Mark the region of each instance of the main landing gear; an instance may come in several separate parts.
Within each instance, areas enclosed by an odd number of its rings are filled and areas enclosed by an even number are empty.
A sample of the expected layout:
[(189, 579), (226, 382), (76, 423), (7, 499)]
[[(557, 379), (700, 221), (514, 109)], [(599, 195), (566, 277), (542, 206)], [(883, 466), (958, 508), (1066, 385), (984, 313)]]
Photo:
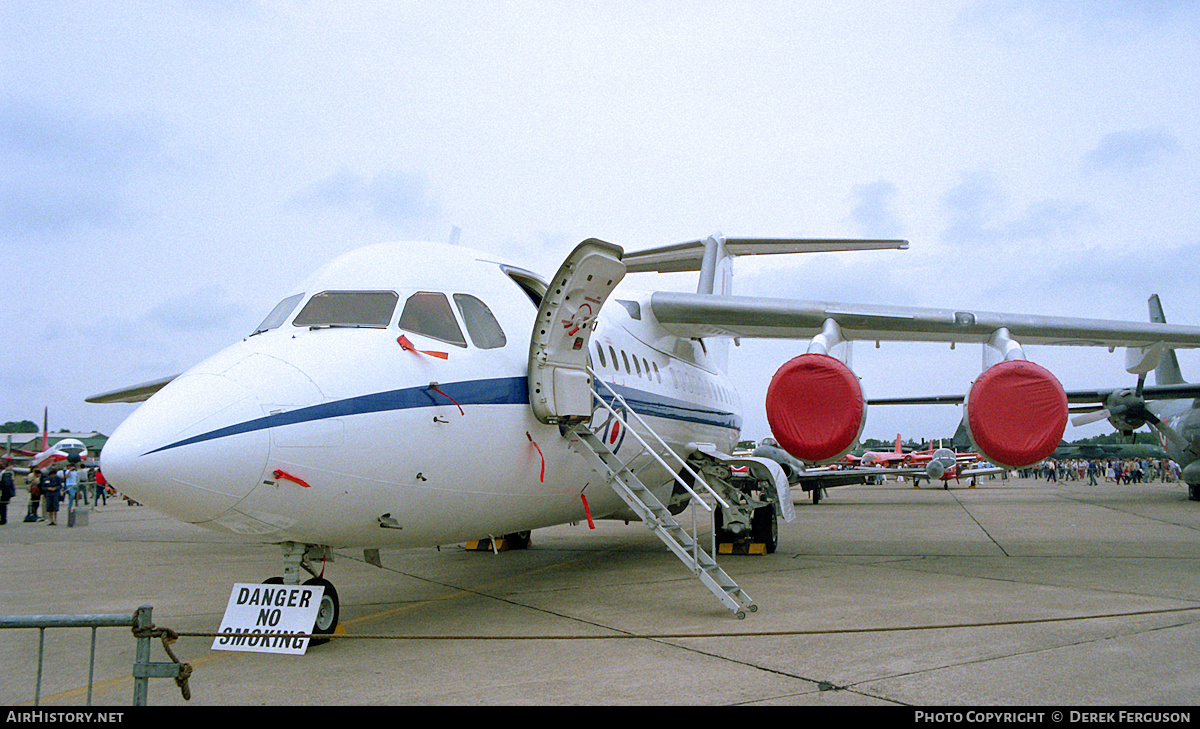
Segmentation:
[(719, 554), (749, 554), (753, 555), (774, 554), (778, 545), (778, 525), (774, 504), (766, 504), (750, 511), (749, 529), (736, 521), (726, 524), (725, 510), (719, 507), (715, 511), (716, 540)]
[(488, 551), (496, 553), (506, 551), (528, 549), (531, 543), (531, 532), (527, 530), (519, 532), (508, 533), (498, 538), (488, 537), (467, 542), (463, 545), (466, 551)]
[[(332, 549), (324, 545), (308, 545), (291, 542), (283, 542), (282, 547), (284, 562), (284, 576), (268, 578), (263, 584), (278, 584), (319, 586), (324, 589), (314, 625), (310, 632), (315, 636), (330, 635), (336, 631), (340, 612), (340, 604), (337, 592), (333, 585), (327, 580), (312, 566), (312, 562), (319, 561), (323, 563), (333, 561)], [(314, 637), (310, 641), (310, 646), (328, 642), (327, 638)], [(313, 576), (301, 583), (301, 569)]]

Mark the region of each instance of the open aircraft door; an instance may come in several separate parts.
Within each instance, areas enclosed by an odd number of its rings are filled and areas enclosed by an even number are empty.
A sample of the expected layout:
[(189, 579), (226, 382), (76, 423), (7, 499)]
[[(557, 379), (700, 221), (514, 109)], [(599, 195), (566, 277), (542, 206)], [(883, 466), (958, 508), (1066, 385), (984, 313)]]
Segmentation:
[(622, 260), (623, 250), (618, 246), (595, 239), (589, 239), (579, 244), (566, 259), (552, 280), (540, 305), (532, 334), (529, 357), (528, 381), (530, 405), (539, 421), (549, 424), (577, 422), (591, 417), (593, 401), (592, 382), (588, 369), (590, 336), (602, 305), (626, 273)]

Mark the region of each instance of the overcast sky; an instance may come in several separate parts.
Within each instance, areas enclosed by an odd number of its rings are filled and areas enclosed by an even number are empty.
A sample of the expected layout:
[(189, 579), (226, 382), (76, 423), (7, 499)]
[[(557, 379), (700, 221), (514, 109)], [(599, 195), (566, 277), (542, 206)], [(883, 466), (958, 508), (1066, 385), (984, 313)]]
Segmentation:
[[(733, 236), (906, 238), (910, 250), (742, 259), (734, 266), (736, 294), (1144, 320), (1148, 295), (1159, 292), (1170, 322), (1200, 324), (1200, 3), (1163, 1), (933, 2), (243, 2), (214, 0), (93, 3), (7, 0), (0, 7), (0, 232), (4, 269), (0, 420), (39, 419), (48, 405), (52, 429), (112, 431), (133, 406), (84, 404), (88, 395), (177, 373), (248, 333), (292, 286), (340, 252), (383, 240), (444, 240), (459, 226), (461, 243), (550, 275), (575, 243), (594, 236), (633, 250), (721, 233)], [(852, 359), (868, 396), (962, 393), (981, 370), (980, 346), (859, 343)], [(804, 349), (804, 342), (742, 342), (731, 362), (746, 408), (746, 437), (766, 436), (762, 399), (774, 369)], [(1067, 388), (1132, 385), (1119, 351), (1029, 347), (1026, 353), (1055, 372)], [(949, 435), (962, 415), (957, 407), (871, 409), (864, 437)], [(695, 276), (638, 274), (626, 286), (695, 290)], [(1185, 377), (1200, 378), (1200, 356), (1180, 352)], [(1108, 432), (1104, 423), (1067, 431), (1067, 439)]]

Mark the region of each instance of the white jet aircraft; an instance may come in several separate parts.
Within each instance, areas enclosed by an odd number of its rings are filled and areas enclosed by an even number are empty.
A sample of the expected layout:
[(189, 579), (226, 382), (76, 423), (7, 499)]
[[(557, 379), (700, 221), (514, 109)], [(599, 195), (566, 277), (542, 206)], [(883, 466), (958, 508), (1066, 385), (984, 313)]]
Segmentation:
[(27, 461), (26, 465), (13, 470), (19, 473), (27, 473), (35, 469), (45, 470), (58, 465), (81, 465), (90, 467), (92, 464), (88, 461), (89, 451), (83, 442), (74, 438), (62, 438), (51, 445), (48, 427), (48, 407), (44, 411), (41, 451), (35, 454), (30, 454), (26, 451), (21, 451), (14, 457), (10, 438), (4, 458), (9, 461)]
[[(335, 548), (361, 548), (376, 565), (380, 547), (431, 546), (508, 534), (520, 543), (533, 528), (601, 519), (642, 519), (738, 618), (757, 607), (699, 543), (693, 519), (691, 532), (674, 518), (690, 503), (714, 511), (714, 541), (748, 536), (774, 549), (777, 518), (794, 519), (788, 478), (775, 459), (732, 455), (742, 420), (742, 404), (725, 370), (727, 346), (733, 336), (811, 339), (804, 353), (783, 365), (772, 380), (765, 405), (774, 436), (784, 450), (809, 467), (834, 462), (856, 445), (867, 410), (856, 376), (835, 355), (849, 339), (986, 342), (1005, 356), (977, 380), (970, 395), (975, 444), (991, 461), (1013, 467), (1042, 460), (1059, 443), (1068, 411), (1061, 385), (1051, 374), (1024, 359), (1021, 342), (1129, 346), (1200, 347), (1200, 327), (738, 297), (730, 294), (732, 258), (739, 255), (908, 247), (904, 241), (810, 241), (728, 238), (717, 236), (636, 253), (593, 239), (579, 245), (551, 280), (460, 247), (427, 243), (374, 245), (342, 255), (284, 299), (254, 333), (180, 375), (90, 398), (89, 402), (145, 402), (112, 434), (101, 456), (105, 477), (128, 496), (184, 521), (282, 544), (284, 584), (299, 584), (306, 569), (326, 593), (313, 633), (333, 632), (340, 606), (332, 584), (318, 576)], [(700, 271), (697, 294), (659, 292), (608, 301), (625, 272)]]

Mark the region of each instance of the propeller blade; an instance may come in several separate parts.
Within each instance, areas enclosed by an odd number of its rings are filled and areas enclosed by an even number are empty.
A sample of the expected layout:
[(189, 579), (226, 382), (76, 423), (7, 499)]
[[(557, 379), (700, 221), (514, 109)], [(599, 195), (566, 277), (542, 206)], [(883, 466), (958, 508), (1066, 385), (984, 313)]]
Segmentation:
[(1161, 433), (1177, 447), (1183, 450), (1188, 450), (1191, 446), (1190, 442), (1172, 428), (1164, 424), (1156, 417), (1152, 422), (1153, 427)]
[(1111, 414), (1109, 410), (1105, 409), (1078, 415), (1071, 420), (1073, 426), (1081, 426), (1101, 421), (1109, 418)]

